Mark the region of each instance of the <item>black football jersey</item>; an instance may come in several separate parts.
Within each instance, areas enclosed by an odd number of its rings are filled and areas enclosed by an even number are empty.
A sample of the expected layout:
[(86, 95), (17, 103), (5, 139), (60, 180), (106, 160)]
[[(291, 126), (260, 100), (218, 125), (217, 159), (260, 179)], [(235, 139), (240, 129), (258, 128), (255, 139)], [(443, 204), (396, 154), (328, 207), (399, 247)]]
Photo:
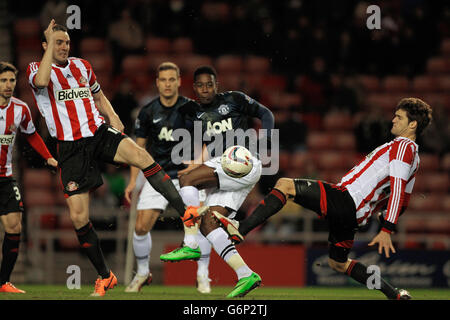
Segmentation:
[(177, 172), (187, 167), (183, 164), (176, 165), (172, 162), (171, 155), (172, 150), (179, 141), (175, 141), (172, 136), (173, 131), (177, 129), (186, 129), (191, 131), (190, 125), (192, 124), (191, 120), (187, 120), (185, 115), (179, 110), (185, 105), (192, 104), (191, 108), (198, 109), (198, 105), (195, 101), (180, 95), (175, 105), (171, 107), (166, 107), (162, 105), (159, 97), (150, 102), (142, 108), (136, 120), (135, 127), (135, 133), (136, 137), (147, 139), (147, 149), (150, 153), (156, 162), (160, 164), (171, 178), (177, 178)]
[[(227, 141), (226, 136), (227, 131), (232, 130), (241, 129), (245, 131), (249, 128), (249, 119), (256, 117), (260, 117), (258, 113), (263, 106), (258, 102), (241, 92), (237, 91), (226, 91), (228, 92), (218, 93), (212, 102), (207, 105), (201, 105), (196, 112), (194, 119), (196, 121), (202, 121), (202, 126), (203, 136), (212, 139), (204, 142), (208, 147), (217, 139), (222, 139), (223, 146), (223, 150), (238, 143), (237, 139)], [(239, 144), (248, 147), (248, 141)], [(219, 155), (211, 154), (214, 156), (221, 156)]]

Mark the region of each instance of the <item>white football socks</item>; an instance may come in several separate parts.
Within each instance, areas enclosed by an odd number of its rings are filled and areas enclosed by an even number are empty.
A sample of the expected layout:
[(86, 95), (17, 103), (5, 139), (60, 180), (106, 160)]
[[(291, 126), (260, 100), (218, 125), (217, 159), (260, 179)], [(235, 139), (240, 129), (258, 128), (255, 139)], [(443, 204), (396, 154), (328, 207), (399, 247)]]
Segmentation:
[(134, 253), (136, 257), (137, 265), (137, 274), (142, 275), (142, 276), (146, 275), (150, 272), (149, 265), (150, 253), (152, 245), (152, 241), (151, 236), (149, 232), (142, 236), (138, 235), (134, 231), (133, 238), (133, 245)]
[(211, 244), (206, 237), (204, 237), (202, 233), (198, 231), (197, 239), (200, 249), (201, 253), (201, 257), (197, 262), (198, 269), (197, 267), (197, 276), (201, 276), (200, 275), (208, 277), (209, 273), (209, 265), (211, 249), (212, 248)]
[[(179, 192), (184, 202), (188, 206), (200, 206), (199, 194), (199, 190), (193, 186), (187, 186), (180, 188)], [(198, 229), (198, 225), (188, 228), (184, 225), (185, 234), (183, 242), (187, 246), (193, 249), (197, 249), (199, 245), (197, 239), (197, 234), (199, 234)]]
[(236, 272), (238, 279), (250, 276), (253, 272), (246, 264), (241, 257), (235, 247), (229, 239), (227, 233), (223, 229), (219, 227), (208, 234), (206, 238), (208, 239), (219, 256)]

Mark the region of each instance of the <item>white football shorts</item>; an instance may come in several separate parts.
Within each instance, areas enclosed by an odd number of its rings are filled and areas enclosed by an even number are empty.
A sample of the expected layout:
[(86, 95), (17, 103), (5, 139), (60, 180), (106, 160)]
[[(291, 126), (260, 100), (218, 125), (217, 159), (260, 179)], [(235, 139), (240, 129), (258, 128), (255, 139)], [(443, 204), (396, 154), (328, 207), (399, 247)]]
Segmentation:
[[(137, 204), (137, 210), (146, 210), (151, 209), (160, 210), (164, 211), (168, 205), (168, 200), (165, 198), (152, 187), (145, 177), (140, 171), (136, 181), (136, 188), (140, 191)], [(206, 198), (206, 190), (199, 190), (199, 198), (200, 202), (204, 202)], [(178, 191), (180, 190), (179, 179), (172, 179), (173, 183)]]
[(262, 168), (262, 164), (260, 160), (255, 157), (252, 157), (253, 164), (253, 168), (246, 176), (239, 178), (234, 178), (226, 174), (223, 170), (221, 164), (221, 157), (216, 157), (205, 162), (204, 164), (209, 167), (214, 168), (219, 180), (219, 189), (215, 188), (206, 189), (206, 199), (204, 205), (211, 206), (220, 206), (229, 208), (235, 211), (227, 217), (233, 218), (240, 207), (245, 200), (247, 196), (259, 180), (261, 176)]

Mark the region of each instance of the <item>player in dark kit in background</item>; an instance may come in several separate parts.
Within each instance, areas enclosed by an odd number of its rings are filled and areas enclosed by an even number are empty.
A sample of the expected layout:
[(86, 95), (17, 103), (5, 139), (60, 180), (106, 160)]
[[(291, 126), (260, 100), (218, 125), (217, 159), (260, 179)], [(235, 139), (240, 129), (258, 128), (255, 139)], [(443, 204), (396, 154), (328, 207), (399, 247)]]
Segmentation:
[[(158, 67), (156, 83), (159, 93), (159, 97), (153, 100), (142, 108), (136, 120), (135, 131), (137, 144), (143, 148), (148, 147), (148, 151), (167, 173), (173, 181), (179, 191), (178, 174), (185, 172), (190, 169), (184, 163), (174, 164), (171, 155), (172, 150), (178, 142), (172, 136), (173, 131), (179, 129), (186, 129), (187, 121), (185, 114), (181, 113), (179, 109), (189, 104), (193, 104), (192, 108), (197, 109), (198, 105), (195, 101), (179, 95), (178, 91), (181, 84), (180, 71), (176, 64), (169, 62), (164, 62)], [(131, 167), (130, 181), (125, 191), (126, 200), (131, 201), (130, 194), (134, 189), (141, 190), (137, 204), (137, 214), (135, 230), (133, 237), (133, 247), (137, 262), (137, 272), (134, 278), (125, 290), (127, 292), (138, 292), (143, 285), (150, 282), (152, 277), (149, 266), (149, 258), (152, 245), (152, 241), (150, 232), (160, 214), (166, 209), (168, 202), (165, 198), (153, 189), (136, 167)], [(197, 289), (202, 293), (210, 293), (210, 287), (208, 274), (209, 256), (212, 247), (205, 237), (199, 237), (199, 243), (203, 256), (198, 260), (197, 283)]]
[[(371, 274), (361, 262), (347, 258), (353, 245), (354, 236), (358, 228), (365, 225), (371, 216), (383, 210), (380, 216), (381, 230), (368, 245), (378, 245), (378, 252), (389, 258), (391, 252), (396, 253), (390, 235), (395, 229), (399, 216), (406, 211), (415, 181), (415, 177), (419, 167), (418, 146), (415, 141), (432, 120), (432, 109), (428, 104), (417, 98), (404, 98), (397, 105), (392, 123), (391, 133), (395, 136), (393, 140), (378, 147), (344, 176), (337, 185), (320, 181), (285, 178), (279, 179), (273, 189), (258, 206), (250, 216), (240, 222), (228, 218), (217, 212), (213, 213), (236, 243), (242, 241), (246, 234), (282, 209), (288, 200), (292, 200), (296, 203), (317, 213), (319, 217), (327, 220), (329, 227), (329, 265), (333, 270), (346, 274), (365, 286)], [(380, 290), (390, 299), (406, 300), (412, 298), (406, 290), (393, 287), (380, 276)]]
[(0, 269), (0, 293), (25, 293), (24, 291), (17, 288), (10, 282), (10, 277), (16, 262), (19, 252), (19, 246), (22, 227), (21, 222), (24, 209), (20, 192), (13, 174), (12, 168), (13, 148), (16, 137), (19, 132), (23, 133), (30, 144), (46, 161), (50, 166), (57, 167), (58, 163), (49, 152), (40, 135), (36, 132), (28, 105), (24, 102), (14, 97), (13, 94), (16, 84), (18, 70), (11, 64), (6, 62), (0, 62), (0, 220), (4, 227), (5, 233), (2, 248), (2, 259)]
[[(212, 154), (213, 158), (206, 161), (193, 170), (184, 175), (180, 176), (181, 193), (186, 204), (198, 203), (199, 189), (207, 189), (207, 195), (205, 206), (200, 209), (205, 212), (207, 208), (218, 211), (227, 216), (234, 216), (248, 194), (259, 180), (262, 168), (261, 161), (253, 154), (253, 167), (251, 172), (242, 178), (233, 178), (225, 174), (220, 163), (220, 157), (225, 149), (236, 144), (236, 139), (227, 142), (226, 133), (238, 129), (245, 130), (249, 128), (248, 122), (250, 118), (257, 118), (261, 120), (263, 129), (267, 130), (269, 137), (274, 126), (274, 120), (272, 112), (264, 106), (241, 92), (233, 91), (218, 93), (217, 75), (213, 67), (205, 66), (197, 69), (194, 74), (194, 91), (200, 104), (200, 109), (193, 111), (191, 115), (195, 121), (201, 121), (203, 134), (212, 137), (211, 141), (215, 143), (221, 139), (223, 143), (223, 150), (218, 154)], [(210, 214), (205, 214), (202, 219), (200, 225), (201, 232), (211, 243), (217, 253), (236, 273), (239, 280), (235, 288), (227, 297), (234, 297), (243, 296), (260, 284), (261, 278), (248, 267), (240, 256), (224, 231)], [(185, 233), (184, 246), (159, 257), (164, 261), (178, 261), (192, 259), (200, 255), (196, 239), (196, 233), (189, 234)], [(196, 217), (199, 213), (194, 205), (191, 210), (187, 209), (186, 214), (192, 213)], [(251, 143), (256, 141), (245, 141)]]

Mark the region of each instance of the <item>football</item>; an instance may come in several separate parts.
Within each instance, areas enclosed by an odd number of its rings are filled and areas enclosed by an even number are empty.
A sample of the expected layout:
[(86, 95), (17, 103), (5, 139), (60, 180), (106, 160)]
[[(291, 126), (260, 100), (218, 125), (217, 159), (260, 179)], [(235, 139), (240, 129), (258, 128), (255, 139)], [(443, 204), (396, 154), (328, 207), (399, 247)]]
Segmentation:
[(233, 146), (226, 149), (221, 158), (221, 164), (222, 168), (226, 174), (234, 178), (240, 178), (245, 176), (252, 170), (253, 164), (252, 159), (252, 155), (249, 150), (242, 146)]

